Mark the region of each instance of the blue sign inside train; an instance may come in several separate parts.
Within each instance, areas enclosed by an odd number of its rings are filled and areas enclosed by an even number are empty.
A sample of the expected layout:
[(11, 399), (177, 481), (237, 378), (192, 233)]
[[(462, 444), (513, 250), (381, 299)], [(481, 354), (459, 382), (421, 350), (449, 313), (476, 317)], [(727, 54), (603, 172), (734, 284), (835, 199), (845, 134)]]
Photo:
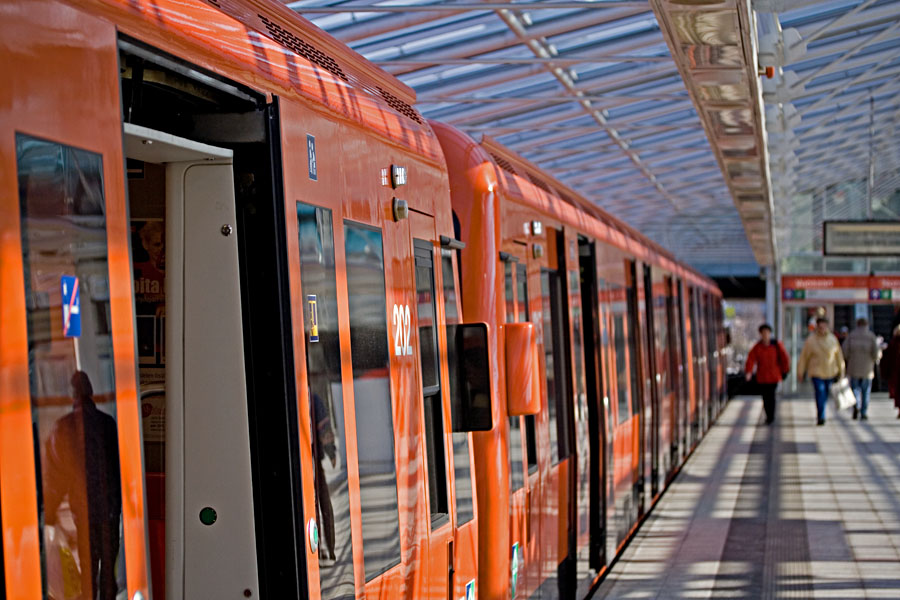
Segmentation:
[(63, 332), (65, 337), (80, 337), (81, 333), (81, 318), (79, 281), (77, 276), (61, 276), (61, 288), (63, 320)]

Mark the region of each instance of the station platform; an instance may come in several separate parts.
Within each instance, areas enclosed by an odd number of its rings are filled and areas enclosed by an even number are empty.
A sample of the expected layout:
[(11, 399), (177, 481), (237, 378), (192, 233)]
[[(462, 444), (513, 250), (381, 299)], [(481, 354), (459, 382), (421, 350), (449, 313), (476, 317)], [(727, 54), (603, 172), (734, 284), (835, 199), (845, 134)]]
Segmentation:
[(849, 410), (835, 416), (829, 405), (828, 424), (817, 428), (812, 397), (779, 399), (775, 426), (765, 426), (759, 397), (738, 397), (731, 401), (592, 598), (900, 598), (900, 421), (887, 394), (873, 394), (868, 421), (853, 421)]

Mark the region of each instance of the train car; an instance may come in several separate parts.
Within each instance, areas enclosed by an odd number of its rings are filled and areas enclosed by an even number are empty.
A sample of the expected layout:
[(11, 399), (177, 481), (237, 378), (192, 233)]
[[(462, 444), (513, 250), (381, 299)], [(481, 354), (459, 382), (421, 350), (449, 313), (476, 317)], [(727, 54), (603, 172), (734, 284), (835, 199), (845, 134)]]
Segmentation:
[[(719, 301), (719, 291), (711, 281), (677, 262), (665, 250), (602, 211), (542, 171), (487, 137), (480, 144), (450, 126), (433, 122), (449, 167), (454, 220), (466, 249), (460, 256), (463, 311), (467, 318), (489, 323), (495, 405), (493, 430), (473, 433), (480, 520), (479, 598), (585, 598), (701, 436), (714, 413), (710, 388), (715, 372), (707, 359), (720, 342), (704, 333), (715, 328), (709, 308)], [(530, 371), (522, 366), (522, 344), (534, 344), (537, 363)], [(533, 337), (522, 336), (522, 325), (531, 323)], [(536, 372), (537, 391), (524, 382)]]
[(447, 171), (436, 135), (413, 107), (412, 91), (279, 3), (256, 0), (1, 0), (0, 5), (0, 135), (0, 490), (0, 595), (10, 599), (316, 598), (471, 598), (476, 584), (478, 518), (470, 430), (491, 428), (486, 325), (462, 323)]

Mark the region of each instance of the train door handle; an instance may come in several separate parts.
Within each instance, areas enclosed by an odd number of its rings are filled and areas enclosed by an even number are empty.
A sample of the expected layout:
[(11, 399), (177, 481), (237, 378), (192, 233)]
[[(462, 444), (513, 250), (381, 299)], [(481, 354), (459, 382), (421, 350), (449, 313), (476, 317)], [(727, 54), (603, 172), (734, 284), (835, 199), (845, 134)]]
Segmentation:
[(454, 546), (453, 538), (447, 541), (448, 559), (448, 599), (453, 600), (455, 587), (454, 584), (455, 567)]
[(531, 518), (531, 488), (527, 486), (525, 496), (525, 535), (526, 539), (530, 539)]

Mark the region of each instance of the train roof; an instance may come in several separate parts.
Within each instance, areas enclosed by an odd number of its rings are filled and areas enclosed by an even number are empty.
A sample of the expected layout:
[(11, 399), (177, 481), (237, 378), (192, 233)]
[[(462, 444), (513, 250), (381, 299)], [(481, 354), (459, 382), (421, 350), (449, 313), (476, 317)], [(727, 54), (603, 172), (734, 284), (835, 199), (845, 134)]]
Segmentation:
[(416, 100), (413, 90), (336, 39), (282, 4), (268, 0), (92, 0), (91, 4), (114, 23), (121, 32), (185, 60), (265, 93), (285, 98), (306, 100), (435, 162), (443, 162), (439, 144), (426, 121), (413, 106)]
[(498, 178), (505, 191), (545, 212), (549, 212), (563, 221), (633, 251), (636, 243), (647, 251), (643, 258), (655, 259), (667, 270), (684, 275), (690, 274), (696, 282), (718, 291), (717, 286), (711, 279), (689, 266), (679, 261), (667, 250), (637, 230), (621, 221), (559, 181), (540, 168), (488, 136), (483, 136), (480, 145), (490, 156), (496, 166)]

